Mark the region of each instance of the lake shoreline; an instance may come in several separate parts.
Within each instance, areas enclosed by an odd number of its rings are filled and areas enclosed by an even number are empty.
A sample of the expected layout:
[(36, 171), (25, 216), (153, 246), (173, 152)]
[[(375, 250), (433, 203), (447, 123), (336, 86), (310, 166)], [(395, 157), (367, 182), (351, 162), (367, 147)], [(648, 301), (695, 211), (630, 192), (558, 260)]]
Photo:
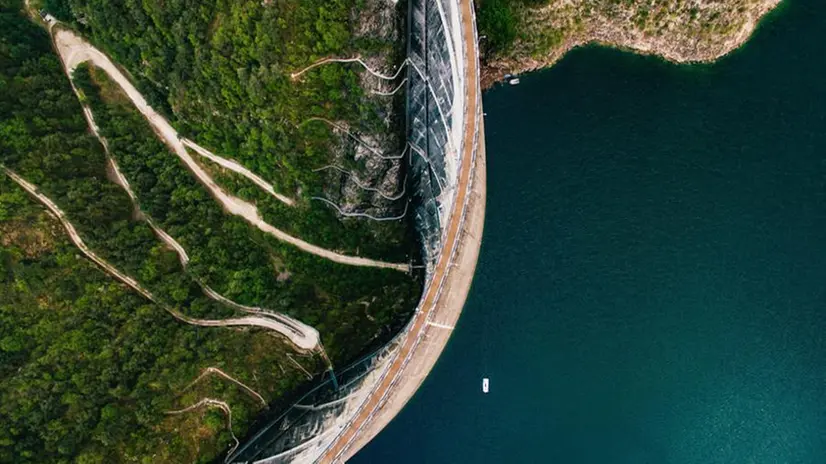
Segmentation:
[[(826, 22), (821, 1), (799, 0), (768, 16), (744, 48), (712, 65), (675, 66), (661, 60), (599, 47), (579, 49), (549, 70), (525, 76), (519, 86), (499, 86), (485, 94), (489, 192), (484, 242), (473, 286), (457, 332), (419, 392), (379, 436), (353, 458), (352, 463), (577, 462), (586, 464), (647, 462), (683, 464), (702, 462), (825, 462), (824, 345), (823, 291), (826, 209), (822, 156), (826, 142), (824, 127)], [(490, 394), (480, 391), (481, 377), (491, 378)]]
[(552, 67), (571, 51), (578, 48), (595, 45), (627, 51), (637, 54), (655, 56), (673, 64), (696, 64), (713, 63), (738, 50), (749, 40), (769, 14), (785, 4), (779, 0), (765, 0), (746, 13), (747, 19), (740, 28), (733, 33), (724, 35), (722, 42), (710, 44), (702, 44), (698, 41), (692, 45), (680, 41), (681, 37), (660, 36), (651, 36), (639, 31), (630, 31), (622, 29), (625, 19), (599, 24), (587, 30), (576, 32), (566, 38), (545, 57), (539, 58), (520, 56), (518, 50), (513, 56), (496, 58), (482, 63), (481, 82), (483, 90), (488, 90), (495, 84), (502, 81), (504, 74), (517, 75)]

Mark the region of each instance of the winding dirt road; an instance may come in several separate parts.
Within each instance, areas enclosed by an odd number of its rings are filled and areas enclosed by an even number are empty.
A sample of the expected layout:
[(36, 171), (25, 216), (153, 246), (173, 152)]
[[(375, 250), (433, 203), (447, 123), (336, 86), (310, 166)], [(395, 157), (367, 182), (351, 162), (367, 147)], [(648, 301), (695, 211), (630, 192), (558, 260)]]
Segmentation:
[(342, 264), (348, 265), (389, 269), (404, 272), (410, 272), (410, 265), (406, 263), (391, 263), (365, 258), (345, 255), (314, 245), (292, 236), (267, 223), (262, 219), (256, 206), (225, 192), (195, 161), (186, 149), (177, 132), (166, 119), (149, 106), (145, 99), (129, 80), (108, 57), (73, 32), (59, 27), (52, 27), (53, 39), (69, 76), (80, 63), (91, 62), (105, 72), (117, 83), (147, 120), (156, 132), (229, 213), (241, 217), (254, 226), (278, 239), (309, 253)]
[(276, 318), (257, 316), (251, 316), (219, 320), (197, 319), (186, 316), (178, 311), (160, 302), (151, 292), (140, 285), (136, 280), (122, 272), (89, 249), (63, 211), (48, 197), (40, 193), (35, 186), (4, 166), (0, 165), (5, 173), (9, 177), (44, 205), (56, 216), (67, 231), (72, 242), (91, 260), (107, 272), (139, 293), (162, 307), (175, 318), (182, 321), (193, 325), (209, 327), (252, 326), (267, 329), (284, 335), (301, 350), (314, 350), (320, 347), (318, 332), (314, 329), (304, 332), (291, 321), (285, 321)]
[(262, 404), (264, 408), (268, 407), (266, 400), (256, 391), (242, 382), (231, 376), (219, 368), (210, 366), (204, 369), (200, 375), (183, 389), (184, 392), (211, 374), (217, 375), (237, 385)]
[(190, 148), (200, 155), (221, 166), (245, 177), (270, 194), (282, 202), (290, 206), (294, 205), (294, 200), (274, 191), (274, 187), (259, 176), (255, 174), (236, 161), (218, 156), (189, 139), (183, 137), (181, 141), (185, 146)]

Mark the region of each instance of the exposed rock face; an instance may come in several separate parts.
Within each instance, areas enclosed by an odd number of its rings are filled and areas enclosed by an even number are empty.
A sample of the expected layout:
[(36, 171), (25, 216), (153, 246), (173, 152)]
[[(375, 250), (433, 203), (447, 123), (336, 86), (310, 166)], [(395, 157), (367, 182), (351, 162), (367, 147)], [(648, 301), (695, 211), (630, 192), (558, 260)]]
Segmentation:
[(641, 53), (655, 54), (673, 62), (705, 62), (715, 60), (737, 48), (745, 42), (754, 30), (760, 18), (779, 4), (780, 0), (632, 0), (621, 2), (606, 0), (551, 0), (549, 4), (534, 8), (522, 6), (516, 9), (519, 35), (510, 51), (491, 58), (484, 69), (482, 79), (484, 87), (488, 87), (505, 73), (518, 73), (552, 65), (571, 48), (590, 43), (598, 43), (630, 49)]
[[(359, 142), (339, 129), (340, 143), (337, 149), (336, 165), (342, 170), (328, 170), (328, 197), (346, 212), (362, 212), (377, 217), (392, 217), (403, 209), (403, 203), (385, 198), (403, 190), (404, 179), (400, 168), (402, 160), (383, 160), (376, 153), (389, 157), (398, 156), (403, 149), (402, 126), (403, 121), (394, 105), (403, 96), (401, 92), (393, 95), (382, 95), (378, 93), (389, 93), (399, 85), (404, 76), (392, 81), (381, 79), (359, 68), (360, 87), (364, 90), (365, 105), (363, 119), (357, 123), (336, 122), (360, 140)], [(356, 39), (371, 44), (360, 56), (371, 68), (387, 74), (394, 74), (404, 58), (399, 44), (404, 44), (401, 35), (405, 12), (398, 4), (389, 0), (367, 0), (357, 9), (358, 15), (353, 17)]]

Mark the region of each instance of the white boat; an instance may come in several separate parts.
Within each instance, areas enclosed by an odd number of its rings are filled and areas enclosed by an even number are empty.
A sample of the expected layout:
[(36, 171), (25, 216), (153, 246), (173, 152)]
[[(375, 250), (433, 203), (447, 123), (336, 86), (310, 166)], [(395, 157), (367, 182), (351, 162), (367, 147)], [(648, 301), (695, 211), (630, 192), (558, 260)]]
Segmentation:
[(518, 85), (520, 82), (519, 78), (513, 78), (509, 80), (509, 84), (512, 85)]
[(489, 391), (489, 378), (483, 378), (482, 383), (482, 389), (483, 393), (488, 393)]

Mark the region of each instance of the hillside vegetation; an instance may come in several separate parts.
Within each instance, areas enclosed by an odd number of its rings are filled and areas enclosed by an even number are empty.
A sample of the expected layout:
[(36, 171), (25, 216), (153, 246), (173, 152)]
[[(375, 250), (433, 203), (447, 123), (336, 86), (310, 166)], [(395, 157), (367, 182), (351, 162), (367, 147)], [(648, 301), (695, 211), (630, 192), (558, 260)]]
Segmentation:
[(506, 73), (520, 72), (550, 65), (573, 47), (593, 42), (659, 55), (669, 60), (680, 62), (714, 60), (740, 46), (749, 36), (762, 16), (777, 5), (780, 0), (479, 0), (479, 33), (487, 35), (487, 64), (483, 78), (486, 87)]
[[(179, 323), (159, 308), (113, 280), (78, 254), (59, 224), (5, 177), (0, 177), (0, 206), (4, 211), (0, 225), (3, 232), (0, 248), (0, 418), (0, 463), (80, 462), (85, 463), (138, 462), (205, 462), (224, 451), (230, 441), (225, 418), (219, 411), (197, 411), (188, 416), (169, 416), (166, 411), (183, 408), (206, 396), (220, 397), (232, 405), (234, 432), (242, 434), (263, 407), (231, 383), (212, 380), (184, 389), (206, 367), (217, 366), (245, 382), (270, 401), (296, 388), (306, 378), (284, 358), (292, 349), (274, 341), (267, 333), (201, 329)], [(314, 362), (304, 362), (312, 370)]]
[[(205, 295), (203, 284), (237, 302), (284, 312), (318, 329), (332, 365), (340, 366), (387, 339), (408, 318), (422, 285), (412, 276), (397, 271), (339, 265), (278, 241), (226, 212), (161, 141), (117, 86), (95, 68), (80, 66), (73, 76), (111, 151), (139, 198), (136, 206), (107, 170), (107, 153), (90, 130), (46, 31), (24, 16), (22, 1), (0, 0), (0, 163), (32, 183), (62, 209), (90, 249), (150, 290), (160, 304), (147, 300), (94, 265), (70, 242), (62, 225), (20, 187), (0, 172), (0, 425), (0, 463), (208, 462), (225, 452), (237, 436), (243, 436), (268, 402), (274, 407), (328, 366), (317, 353), (298, 353), (283, 338), (260, 329), (198, 328), (169, 316), (166, 306), (192, 317), (219, 319), (238, 316), (236, 310)], [(301, 201), (298, 207), (283, 214), (273, 205), (270, 220), (322, 244), (400, 260), (416, 254), (407, 221), (382, 224), (343, 219), (307, 199), (312, 192), (334, 193), (311, 167), (340, 155), (337, 135), (321, 126), (293, 124), (308, 113), (349, 119), (365, 125), (387, 123), (361, 103), (357, 75), (345, 67), (330, 67), (311, 73), (301, 85), (286, 82), (293, 45), (261, 46), (249, 63), (265, 61), (274, 78), (256, 105), (251, 92), (254, 84), (235, 68), (235, 83), (215, 81), (244, 55), (226, 42), (201, 70), (207, 77), (182, 68), (177, 60), (201, 55), (176, 41), (199, 36), (195, 29), (183, 35), (180, 20), (204, 5), (192, 3), (166, 19), (177, 25), (168, 30), (117, 36), (130, 46), (111, 48), (138, 71), (153, 62), (167, 75), (131, 73), (191, 136), (256, 169)], [(333, 13), (337, 6), (325, 3), (283, 12), (311, 21), (323, 32), (294, 40), (307, 61), (311, 48), (326, 54), (350, 26)], [(190, 255), (189, 265), (150, 228), (148, 218), (177, 239)], [(169, 414), (196, 404), (206, 397), (226, 403), (232, 410), (232, 429), (221, 408), (201, 407), (179, 414)], [(134, 2), (95, 4), (99, 15), (122, 8), (138, 8)], [(44, 5), (64, 17), (73, 13), (71, 4), (51, 0)], [(255, 394), (218, 375), (199, 376), (214, 366), (249, 387)], [(352, 89), (337, 96), (320, 95), (345, 81)], [(162, 48), (144, 54), (133, 43), (145, 40)], [(253, 32), (255, 22), (219, 20)], [(79, 12), (76, 27), (88, 29), (93, 19)], [(261, 145), (266, 138), (280, 141), (280, 149)], [(212, 5), (233, 12), (228, 2)], [(359, 45), (345, 37), (347, 47)], [(372, 42), (373, 51), (385, 45)]]
[[(85, 96), (112, 154), (140, 200), (141, 210), (183, 245), (192, 259), (186, 270), (220, 293), (241, 303), (262, 306), (292, 315), (321, 332), (328, 353), (335, 361), (346, 362), (358, 353), (389, 325), (398, 325), (418, 293), (416, 282), (408, 276), (394, 271), (344, 266), (309, 254), (267, 236), (237, 217), (225, 214), (207, 191), (155, 135), (148, 125), (116, 86), (102, 73), (82, 67), (75, 71), (74, 80)], [(376, 314), (371, 322), (364, 310), (366, 302)], [(192, 312), (193, 306), (182, 302), (195, 317), (207, 315)]]
[[(348, 140), (321, 123), (308, 121), (314, 116), (339, 121), (370, 138), (390, 155), (401, 151), (402, 116), (391, 110), (393, 99), (367, 95), (356, 67), (339, 65), (321, 67), (294, 81), (289, 75), (322, 57), (359, 54), (377, 57), (383, 63), (399, 63), (404, 45), (398, 39), (395, 7), (377, 1), (335, 0), (230, 1), (226, 0), (157, 0), (114, 2), (106, 0), (50, 0), (44, 4), (112, 56), (115, 62), (124, 67), (153, 106), (166, 112), (180, 133), (219, 154), (236, 160), (274, 185), (277, 191), (300, 200), (297, 208), (288, 207), (269, 196), (256, 200), (267, 221), (316, 245), (383, 260), (404, 261), (416, 257), (416, 248), (408, 221), (371, 222), (362, 220), (342, 220), (333, 209), (311, 197), (327, 197), (355, 211), (372, 210), (389, 217), (403, 210), (404, 202), (387, 202), (368, 192), (353, 193), (345, 175), (316, 170), (331, 163), (350, 165), (373, 183), (399, 189), (404, 173), (365, 159), (355, 160)], [(365, 17), (358, 14), (371, 3), (383, 4), (385, 16)]]

